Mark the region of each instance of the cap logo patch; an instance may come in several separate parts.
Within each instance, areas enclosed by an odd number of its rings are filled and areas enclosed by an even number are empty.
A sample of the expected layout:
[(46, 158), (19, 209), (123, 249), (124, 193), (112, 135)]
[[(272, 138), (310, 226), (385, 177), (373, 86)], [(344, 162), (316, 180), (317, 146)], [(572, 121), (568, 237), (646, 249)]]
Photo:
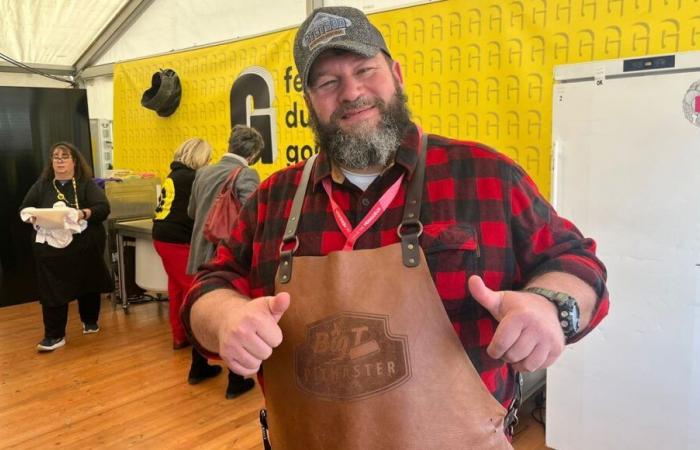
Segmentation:
[(302, 44), (310, 50), (337, 37), (342, 36), (346, 34), (346, 29), (352, 25), (352, 22), (348, 19), (338, 16), (326, 13), (318, 13), (312, 20), (308, 27), (306, 32), (303, 37)]

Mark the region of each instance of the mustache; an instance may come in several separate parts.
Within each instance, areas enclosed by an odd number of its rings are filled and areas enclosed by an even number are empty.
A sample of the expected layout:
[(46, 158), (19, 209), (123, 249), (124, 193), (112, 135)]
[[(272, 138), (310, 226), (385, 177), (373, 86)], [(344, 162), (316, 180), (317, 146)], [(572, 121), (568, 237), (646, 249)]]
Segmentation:
[(382, 99), (362, 97), (350, 102), (345, 102), (337, 109), (332, 113), (330, 119), (332, 122), (336, 122), (346, 114), (351, 111), (367, 107), (372, 107), (376, 106), (380, 112), (384, 112), (386, 109), (386, 103)]

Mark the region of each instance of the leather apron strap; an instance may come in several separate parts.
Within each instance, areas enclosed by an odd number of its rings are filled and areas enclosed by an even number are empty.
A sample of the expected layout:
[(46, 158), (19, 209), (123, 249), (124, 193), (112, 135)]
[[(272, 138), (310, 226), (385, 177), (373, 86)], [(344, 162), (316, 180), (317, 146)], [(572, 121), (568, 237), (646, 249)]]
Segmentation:
[[(403, 264), (407, 267), (416, 267), (419, 263), (418, 253), (419, 249), (418, 240), (423, 231), (423, 226), (420, 220), (420, 211), (424, 184), (425, 164), (427, 149), (427, 135), (421, 132), (421, 141), (417, 164), (407, 190), (403, 219), (397, 230), (398, 235), (401, 240)], [(302, 173), (302, 177), (294, 196), (292, 207), (280, 248), (280, 263), (278, 273), (278, 281), (284, 285), (291, 280), (292, 272), (292, 256), (300, 244), (296, 232), (300, 221), (303, 204), (311, 174), (317, 155), (317, 153), (307, 160)]]
[(292, 207), (280, 247), (280, 264), (278, 270), (278, 282), (285, 284), (291, 280), (292, 268), (292, 260), (293, 254), (299, 246), (299, 240), (296, 233), (300, 220), (302, 208), (310, 177), (317, 155), (313, 154), (305, 163), (300, 183), (297, 188), (293, 201)]

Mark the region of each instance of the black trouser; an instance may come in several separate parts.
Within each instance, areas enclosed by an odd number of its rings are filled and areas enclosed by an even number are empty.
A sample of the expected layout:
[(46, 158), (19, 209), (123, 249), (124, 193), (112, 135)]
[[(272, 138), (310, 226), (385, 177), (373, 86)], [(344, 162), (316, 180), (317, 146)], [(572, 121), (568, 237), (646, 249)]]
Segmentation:
[[(48, 338), (57, 338), (64, 337), (68, 313), (68, 303), (61, 306), (50, 306), (42, 305), (42, 309), (44, 326), (45, 331), (44, 336)], [(80, 318), (83, 323), (96, 324), (98, 321), (101, 303), (101, 297), (99, 293), (90, 293), (81, 295), (77, 297)]]
[[(197, 351), (197, 350), (193, 345), (192, 350), (192, 362), (190, 371), (190, 375), (195, 376), (201, 376), (204, 372), (208, 370), (210, 366), (207, 358)], [(239, 386), (243, 384), (246, 379), (242, 376), (237, 374), (228, 369), (228, 375), (229, 385)]]

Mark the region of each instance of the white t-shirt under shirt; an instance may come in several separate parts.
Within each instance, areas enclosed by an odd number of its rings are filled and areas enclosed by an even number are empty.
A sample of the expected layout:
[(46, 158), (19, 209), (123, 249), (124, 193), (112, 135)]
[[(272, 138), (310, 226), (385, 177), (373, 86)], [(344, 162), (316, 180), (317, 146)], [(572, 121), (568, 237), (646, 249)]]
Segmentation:
[(371, 174), (366, 174), (353, 172), (343, 168), (340, 168), (345, 177), (352, 183), (358, 187), (364, 192), (367, 188), (380, 174), (379, 172)]

